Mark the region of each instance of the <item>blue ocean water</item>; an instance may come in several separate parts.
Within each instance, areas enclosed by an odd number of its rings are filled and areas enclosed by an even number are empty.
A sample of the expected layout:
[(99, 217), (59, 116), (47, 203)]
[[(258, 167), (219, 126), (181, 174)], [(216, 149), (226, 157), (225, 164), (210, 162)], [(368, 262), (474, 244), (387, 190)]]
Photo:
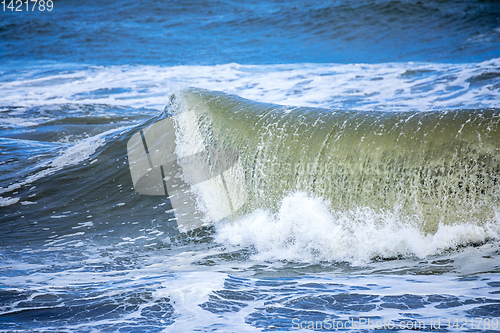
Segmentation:
[(414, 61), (439, 62), (478, 62), (499, 57), (498, 4), (494, 1), (358, 1), (354, 3), (342, 1), (294, 1), (150, 1), (146, 3), (137, 1), (126, 1), (118, 4), (114, 1), (63, 1), (55, 3), (52, 11), (12, 12), (8, 10), (2, 13), (2, 48), (3, 60), (36, 61), (44, 60), (66, 63), (80, 63), (98, 65), (121, 65), (150, 64), (163, 66), (180, 65), (209, 65), (231, 63), (250, 64), (317, 63), (374, 63)]
[[(0, 2), (0, 273), (0, 332), (157, 332), (216, 332), (370, 330), (389, 331), (498, 331), (500, 312), (500, 207), (499, 166), (500, 36), (500, 4), (496, 1), (407, 1), (403, 0), (341, 1), (79, 1), (52, 1), (52, 10), (33, 3), (17, 12)], [(479, 156), (456, 167), (473, 171), (449, 186), (430, 185), (427, 176), (440, 175), (439, 168), (420, 169), (416, 189), (452, 188), (449, 196), (462, 192), (463, 206), (488, 207), (483, 219), (445, 221), (429, 229), (420, 228), (413, 216), (403, 216), (397, 203), (389, 211), (361, 205), (344, 210), (318, 194), (329, 185), (321, 178), (276, 197), (277, 207), (258, 206), (231, 221), (219, 221), (184, 234), (178, 231), (169, 198), (137, 194), (130, 175), (127, 142), (133, 134), (165, 116), (171, 96), (192, 87), (237, 95), (252, 101), (286, 105), (284, 115), (300, 106), (334, 111), (468, 113), (478, 116), (464, 123), (448, 142), (463, 132), (474, 133), (479, 118), (490, 124), (477, 131), (477, 139), (459, 145), (455, 156), (465, 156), (465, 148)], [(258, 161), (269, 142), (286, 143), (282, 121), (269, 124), (260, 145), (247, 144)], [(281, 186), (269, 174), (253, 172), (246, 180), (261, 187), (254, 193), (280, 193)], [(259, 126), (243, 123), (231, 126), (220, 125), (229, 138)], [(359, 191), (367, 198), (384, 196), (371, 185), (385, 181), (368, 179)], [(320, 126), (298, 114), (296, 128)], [(489, 188), (478, 190), (471, 185), (489, 179)], [(281, 115), (271, 107), (267, 119)], [(424, 141), (433, 133), (427, 132), (415, 137)], [(453, 165), (444, 165), (453, 177)]]

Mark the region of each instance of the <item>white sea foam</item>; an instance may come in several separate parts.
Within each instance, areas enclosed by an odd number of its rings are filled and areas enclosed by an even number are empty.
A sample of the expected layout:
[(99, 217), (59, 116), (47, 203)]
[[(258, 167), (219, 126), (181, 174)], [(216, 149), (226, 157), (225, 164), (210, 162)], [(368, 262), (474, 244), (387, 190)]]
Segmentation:
[(196, 272), (180, 273), (176, 278), (163, 283), (161, 287), (154, 291), (152, 296), (156, 299), (169, 298), (177, 314), (182, 314), (168, 330), (169, 332), (188, 331), (196, 331), (205, 325), (209, 326), (212, 323), (217, 320), (217, 315), (203, 309), (200, 305), (209, 300), (209, 295), (215, 290), (223, 288), (225, 275), (220, 273), (203, 271), (201, 272)]
[(284, 260), (311, 263), (325, 261), (345, 261), (355, 265), (363, 265), (375, 258), (417, 257), (422, 258), (472, 243), (478, 243), (500, 237), (500, 224), (498, 219), (482, 226), (473, 223), (450, 225), (440, 225), (436, 233), (425, 234), (419, 227), (418, 221), (411, 217), (400, 216), (397, 211), (391, 212), (377, 212), (368, 208), (345, 212), (332, 211), (327, 203), (319, 198), (310, 197), (300, 192), (289, 195), (282, 200), (279, 210), (276, 214), (263, 210), (258, 210), (234, 222), (218, 223), (216, 240), (221, 244), (232, 247), (255, 248), (254, 259), (267, 261)]
[(0, 82), (0, 105), (41, 105), (63, 103), (100, 103), (161, 108), (166, 104), (168, 95), (180, 87), (192, 86), (231, 93), (254, 100), (289, 105), (340, 108), (403, 110), (414, 109), (498, 107), (500, 92), (496, 86), (498, 78), (488, 78), (488, 73), (497, 72), (500, 65), (500, 58), (475, 64), (398, 63), (366, 64), (298, 64), (276, 65), (249, 65), (229, 64), (210, 66), (120, 66), (79, 68), (54, 74), (51, 70), (45, 75), (39, 73), (44, 67), (34, 69), (31, 76), (28, 71), (13, 82)]
[(16, 203), (20, 200), (20, 198), (2, 197), (0, 197), (0, 207), (6, 207), (12, 205)]
[(35, 126), (39, 124), (41, 122), (36, 122), (28, 119), (18, 118), (13, 117), (9, 118), (0, 118), (0, 127), (24, 127)]

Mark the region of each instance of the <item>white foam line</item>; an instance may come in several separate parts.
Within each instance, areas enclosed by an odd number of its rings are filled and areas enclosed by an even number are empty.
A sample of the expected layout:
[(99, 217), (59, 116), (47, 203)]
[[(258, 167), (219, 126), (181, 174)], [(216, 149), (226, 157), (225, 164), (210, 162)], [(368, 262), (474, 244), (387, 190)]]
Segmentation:
[(468, 80), (475, 76), (498, 70), (500, 58), (475, 64), (396, 63), (374, 64), (300, 64), (278, 65), (248, 65), (230, 64), (211, 66), (177, 66), (171, 67), (149, 66), (127, 66), (91, 67), (40, 78), (20, 77), (17, 81), (0, 83), (0, 105), (42, 105), (60, 103), (100, 103), (141, 107), (161, 108), (166, 104), (168, 95), (179, 88), (190, 86), (227, 92), (258, 101), (292, 105), (343, 108), (371, 109), (375, 108), (424, 110), (436, 108), (479, 107), (496, 107), (500, 98), (500, 91), (492, 86), (496, 82), (485, 83), (476, 87), (471, 87)]
[(0, 207), (6, 207), (12, 205), (16, 203), (20, 200), (20, 198), (2, 197), (0, 197)]

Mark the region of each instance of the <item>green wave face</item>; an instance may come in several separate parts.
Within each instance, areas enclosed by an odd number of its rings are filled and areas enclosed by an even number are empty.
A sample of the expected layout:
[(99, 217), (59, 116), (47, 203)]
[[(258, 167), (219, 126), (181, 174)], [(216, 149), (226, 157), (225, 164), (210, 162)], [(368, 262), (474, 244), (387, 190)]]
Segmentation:
[[(329, 202), (331, 209), (338, 211), (349, 211), (362, 208), (394, 212), (406, 217), (423, 232), (435, 232), (440, 224), (472, 223), (480, 225), (498, 220), (500, 189), (499, 178), (500, 172), (499, 131), (500, 109), (411, 112), (347, 111), (282, 106), (255, 102), (218, 92), (195, 89), (186, 89), (174, 95), (168, 109), (173, 114), (191, 111), (196, 115), (195, 120), (205, 146), (230, 148), (238, 152), (244, 171), (245, 203), (240, 213), (244, 214), (260, 208), (276, 210), (280, 200), (290, 193), (300, 191), (320, 197)], [(178, 124), (178, 149), (189, 149), (189, 145), (200, 146), (190, 140), (186, 125)]]

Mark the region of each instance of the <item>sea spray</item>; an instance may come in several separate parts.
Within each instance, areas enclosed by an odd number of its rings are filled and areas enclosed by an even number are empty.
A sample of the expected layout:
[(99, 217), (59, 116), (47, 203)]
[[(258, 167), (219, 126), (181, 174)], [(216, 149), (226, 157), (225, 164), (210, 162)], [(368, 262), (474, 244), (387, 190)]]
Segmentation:
[(355, 265), (364, 265), (375, 259), (420, 258), (441, 254), (468, 244), (479, 244), (500, 237), (500, 220), (480, 225), (472, 223), (465, 223), (450, 225), (439, 224), (435, 233), (426, 233), (420, 229), (419, 220), (414, 218), (405, 216), (396, 211), (388, 211), (382, 212), (367, 208), (359, 208), (348, 211), (333, 211), (328, 203), (319, 198), (311, 197), (301, 191), (286, 196), (280, 203), (276, 213), (263, 209), (259, 209), (233, 222), (225, 221), (217, 224), (216, 241), (232, 250), (241, 249), (250, 249), (254, 260), (272, 261), (283, 260), (302, 263), (345, 262)]
[[(499, 201), (500, 152), (498, 148), (500, 111), (496, 109), (488, 109), (412, 112), (394, 112), (335, 110), (282, 106), (255, 102), (222, 93), (197, 89), (186, 89), (175, 94), (167, 110), (174, 115), (189, 111), (196, 115), (197, 125), (205, 147), (222, 147), (238, 151), (245, 176), (246, 203), (239, 213), (245, 215), (261, 209), (277, 212), (280, 204), (286, 196), (296, 192), (303, 192), (328, 201), (331, 211), (343, 213), (369, 209), (377, 213), (395, 212), (423, 233), (435, 234), (441, 226), (468, 223), (479, 226), (499, 222), (495, 216)], [(187, 137), (182, 139), (183, 133), (191, 132), (178, 123), (179, 150), (189, 149), (190, 141)]]

